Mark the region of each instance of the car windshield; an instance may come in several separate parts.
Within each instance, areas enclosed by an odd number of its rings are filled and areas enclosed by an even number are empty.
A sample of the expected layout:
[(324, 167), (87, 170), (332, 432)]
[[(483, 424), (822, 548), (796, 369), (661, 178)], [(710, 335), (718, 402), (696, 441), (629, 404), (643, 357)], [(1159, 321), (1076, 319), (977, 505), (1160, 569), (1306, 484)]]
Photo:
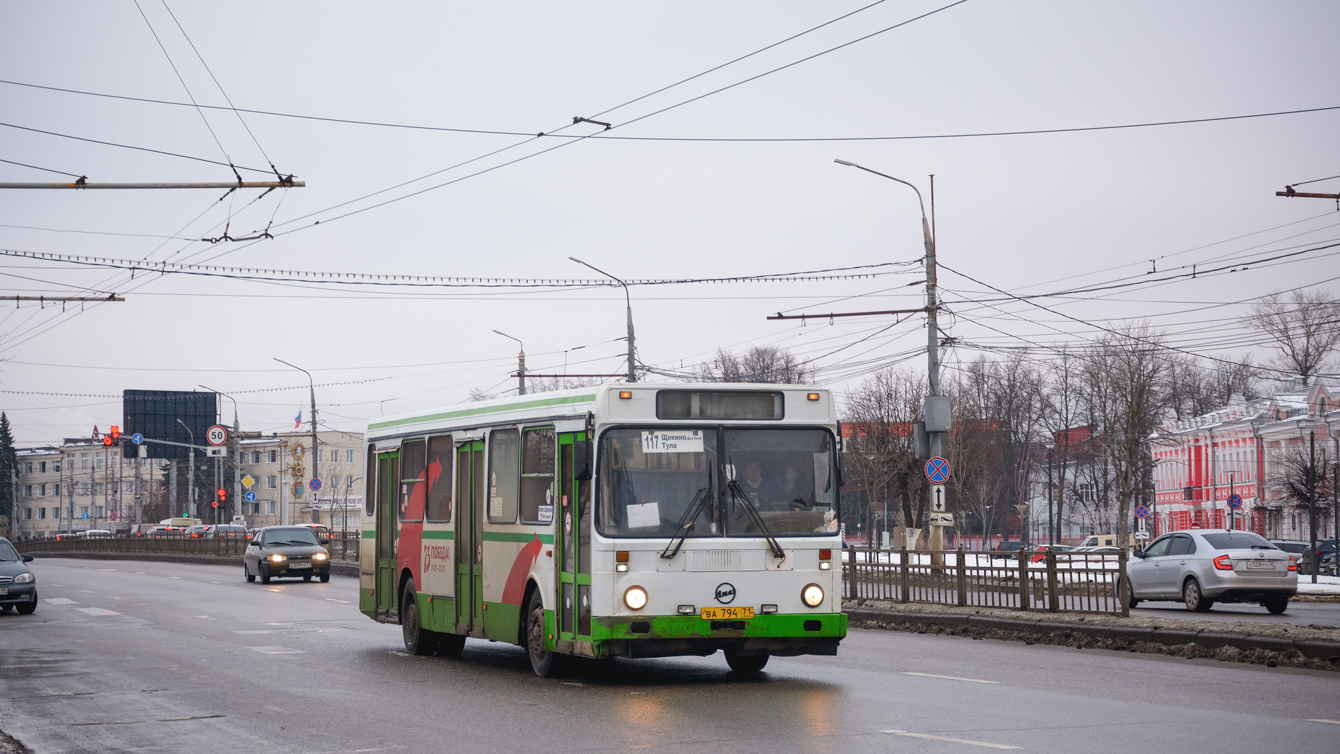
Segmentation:
[(266, 545), (317, 545), (318, 543), (315, 536), (309, 528), (286, 528), (266, 532), (264, 541)]
[(1291, 553), (1303, 553), (1308, 547), (1307, 543), (1297, 542), (1281, 542), (1279, 543), (1273, 543), (1281, 550)]
[(0, 541), (0, 562), (14, 562), (20, 560), (20, 556), (11, 544), (7, 541)]
[(614, 429), (602, 434), (597, 523), (599, 533), (612, 537), (765, 537), (825, 536), (837, 533), (837, 497), (832, 436), (827, 430), (803, 428), (726, 429), (679, 427), (652, 429)]
[(1203, 534), (1204, 539), (1217, 550), (1246, 549), (1279, 549), (1274, 545), (1264, 538), (1252, 532), (1226, 532), (1222, 533)]

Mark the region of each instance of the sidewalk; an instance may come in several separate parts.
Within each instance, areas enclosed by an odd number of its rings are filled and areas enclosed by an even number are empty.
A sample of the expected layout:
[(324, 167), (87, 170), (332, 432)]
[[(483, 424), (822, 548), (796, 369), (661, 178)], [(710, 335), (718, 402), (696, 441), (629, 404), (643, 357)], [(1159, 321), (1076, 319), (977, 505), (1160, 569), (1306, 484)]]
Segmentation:
[(1162, 617), (1122, 617), (1093, 614), (1027, 611), (973, 607), (955, 607), (924, 603), (902, 603), (867, 600), (843, 600), (851, 627), (967, 636), (976, 639), (1015, 640), (1027, 643), (1162, 654), (1174, 656), (1326, 670), (1340, 671), (1340, 628), (1312, 625), (1193, 621)]

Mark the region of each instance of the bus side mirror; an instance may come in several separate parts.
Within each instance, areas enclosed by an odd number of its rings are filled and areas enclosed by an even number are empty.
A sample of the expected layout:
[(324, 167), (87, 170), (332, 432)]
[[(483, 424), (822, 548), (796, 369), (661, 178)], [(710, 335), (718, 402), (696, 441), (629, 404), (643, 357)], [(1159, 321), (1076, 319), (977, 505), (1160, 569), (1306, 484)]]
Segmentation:
[(579, 481), (590, 481), (593, 475), (592, 452), (592, 442), (588, 440), (581, 440), (574, 443), (573, 463), (574, 473), (574, 478)]

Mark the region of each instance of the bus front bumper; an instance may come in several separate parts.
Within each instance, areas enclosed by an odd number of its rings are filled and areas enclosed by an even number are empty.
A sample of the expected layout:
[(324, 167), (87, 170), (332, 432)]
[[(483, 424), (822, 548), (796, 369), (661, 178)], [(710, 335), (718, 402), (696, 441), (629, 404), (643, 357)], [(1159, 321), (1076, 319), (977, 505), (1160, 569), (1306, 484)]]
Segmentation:
[(593, 649), (596, 657), (654, 657), (691, 655), (706, 656), (720, 650), (730, 650), (740, 655), (835, 655), (839, 643), (847, 631), (847, 615), (840, 613), (808, 613), (801, 614), (758, 615), (750, 620), (706, 620), (696, 616), (628, 616), (597, 618), (593, 626)]

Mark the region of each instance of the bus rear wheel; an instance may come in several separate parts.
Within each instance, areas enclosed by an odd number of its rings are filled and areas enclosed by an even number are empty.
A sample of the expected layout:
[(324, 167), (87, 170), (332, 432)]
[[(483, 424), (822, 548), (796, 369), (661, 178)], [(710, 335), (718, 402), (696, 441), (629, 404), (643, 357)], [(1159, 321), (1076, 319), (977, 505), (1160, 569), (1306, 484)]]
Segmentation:
[(733, 650), (725, 650), (726, 661), (731, 670), (737, 673), (752, 675), (761, 672), (770, 658), (768, 654), (743, 656), (738, 654)]
[(546, 649), (546, 641), (545, 618), (542, 598), (537, 589), (531, 592), (526, 611), (525, 638), (528, 657), (534, 673), (539, 677), (544, 678), (556, 675), (561, 667), (561, 658)]
[(417, 597), (412, 579), (406, 585), (402, 597), (400, 614), (404, 644), (407, 653), (420, 656), (431, 655), (437, 647), (438, 634), (423, 628), (417, 603)]

